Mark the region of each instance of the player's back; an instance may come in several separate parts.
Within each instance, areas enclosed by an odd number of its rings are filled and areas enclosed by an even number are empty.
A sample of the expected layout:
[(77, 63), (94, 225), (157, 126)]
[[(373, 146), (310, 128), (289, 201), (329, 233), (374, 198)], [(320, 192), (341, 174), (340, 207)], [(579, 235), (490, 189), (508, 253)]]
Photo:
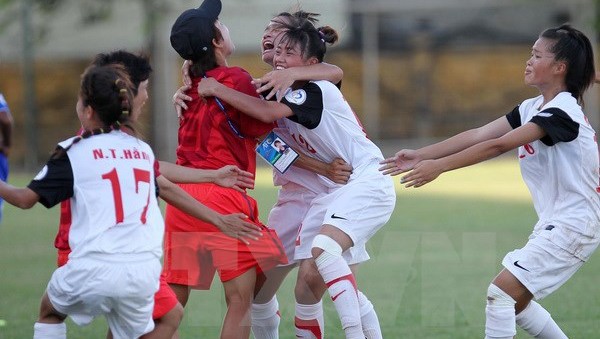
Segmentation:
[[(144, 142), (121, 131), (113, 131), (106, 134), (101, 134), (84, 139), (71, 147), (67, 152), (73, 174), (72, 221), (69, 237), (72, 252), (70, 259), (92, 253), (100, 255), (150, 255), (158, 257), (162, 255), (162, 241), (164, 230), (164, 223), (157, 202), (154, 169), (155, 157), (150, 147)], [(68, 140), (60, 145), (67, 145), (72, 141)]]

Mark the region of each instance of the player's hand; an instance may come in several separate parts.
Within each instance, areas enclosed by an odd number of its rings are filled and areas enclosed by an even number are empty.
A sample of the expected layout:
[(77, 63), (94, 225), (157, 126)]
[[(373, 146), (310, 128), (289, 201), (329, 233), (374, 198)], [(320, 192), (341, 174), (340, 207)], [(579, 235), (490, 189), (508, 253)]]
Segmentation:
[(235, 189), (237, 191), (242, 192), (246, 189), (252, 189), (254, 186), (254, 177), (252, 173), (240, 169), (234, 165), (226, 165), (215, 171), (215, 176), (214, 183), (223, 187), (227, 187)]
[(417, 188), (422, 186), (436, 179), (440, 174), (444, 172), (443, 167), (440, 160), (424, 160), (415, 165), (413, 169), (407, 174), (401, 178), (400, 183), (405, 185), (406, 188), (411, 187)]
[(191, 86), (192, 84), (192, 82), (190, 74), (190, 68), (193, 63), (191, 60), (185, 60), (182, 65), (182, 80), (185, 86), (186, 85)]
[(178, 89), (173, 96), (172, 101), (177, 113), (178, 118), (182, 118), (182, 111), (188, 109), (188, 107), (186, 103), (186, 101), (191, 101), (192, 99), (191, 97), (185, 94), (186, 91), (192, 87), (188, 85), (184, 85)]
[(265, 97), (265, 99), (270, 100), (275, 94), (278, 103), (284, 95), (287, 90), (292, 86), (295, 81), (291, 69), (282, 69), (280, 70), (274, 70), (265, 74), (262, 78), (253, 79), (252, 83), (257, 87), (257, 93), (262, 93), (270, 90), (268, 94)]
[(353, 168), (342, 159), (340, 158), (336, 158), (328, 164), (328, 167), (326, 177), (332, 181), (338, 184), (346, 184), (349, 180), (352, 173)]
[(199, 95), (203, 97), (211, 97), (215, 96), (216, 90), (221, 85), (218, 81), (213, 78), (203, 78), (198, 85), (198, 86), (197, 90)]
[(403, 149), (395, 154), (393, 157), (387, 158), (380, 162), (382, 166), (378, 169), (385, 175), (390, 175), (395, 176), (413, 169), (414, 166), (422, 160), (418, 155), (416, 151), (408, 149)]
[(238, 239), (246, 244), (249, 244), (249, 240), (256, 240), (263, 235), (262, 234), (260, 227), (247, 221), (247, 216), (242, 213), (234, 213), (236, 214), (220, 215), (219, 219), (214, 225), (225, 234), (233, 238)]

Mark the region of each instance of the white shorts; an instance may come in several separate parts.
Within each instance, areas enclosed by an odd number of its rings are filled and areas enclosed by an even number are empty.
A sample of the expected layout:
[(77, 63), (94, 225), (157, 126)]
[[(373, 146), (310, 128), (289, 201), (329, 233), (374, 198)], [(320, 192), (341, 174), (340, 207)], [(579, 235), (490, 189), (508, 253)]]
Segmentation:
[[(572, 277), (585, 262), (574, 253), (566, 250), (563, 239), (574, 239), (576, 233), (555, 227), (550, 229), (544, 229), (533, 233), (524, 247), (508, 253), (502, 261), (503, 266), (515, 276), (533, 295), (536, 300), (544, 298), (556, 290)], [(588, 258), (598, 245), (597, 241), (593, 243), (584, 241), (588, 245), (578, 249), (579, 253), (585, 252)]]
[[(304, 224), (314, 224), (314, 222), (306, 220), (308, 211), (313, 209), (312, 203), (318, 194), (301, 186), (292, 184), (287, 184), (279, 190), (277, 202), (269, 213), (268, 222), (269, 227), (276, 231), (285, 249), (289, 264), (296, 264), (299, 260), (311, 258), (309, 246), (307, 254), (297, 256), (295, 253), (299, 245), (305, 242), (312, 243), (312, 240), (317, 233), (314, 233), (313, 238), (308, 238), (300, 235), (299, 231), (304, 228)], [(352, 249), (343, 254), (349, 264), (354, 264), (366, 261), (370, 258), (364, 245)], [(323, 209), (318, 222), (318, 227), (320, 228), (325, 210)]]
[[(393, 182), (390, 176), (376, 176), (373, 180), (362, 180), (352, 181), (329, 194), (320, 195), (314, 199), (300, 230), (295, 252), (295, 259), (304, 259), (312, 257), (311, 253), (312, 241), (319, 232), (323, 224), (333, 225), (348, 235), (355, 245), (343, 253), (348, 264), (358, 263), (369, 259), (366, 250), (366, 243), (390, 218), (395, 206), (396, 198)], [(363, 254), (367, 254), (366, 259)]]
[(154, 326), (152, 315), (154, 304), (154, 295), (158, 288), (161, 265), (159, 260), (155, 258), (136, 261), (109, 261), (85, 258), (70, 259), (66, 265), (57, 269), (53, 274), (47, 287), (47, 293), (50, 301), (55, 309), (59, 312), (70, 316), (75, 323), (81, 326), (89, 324), (97, 316), (104, 315), (115, 339), (124, 338), (136, 338), (153, 330)]

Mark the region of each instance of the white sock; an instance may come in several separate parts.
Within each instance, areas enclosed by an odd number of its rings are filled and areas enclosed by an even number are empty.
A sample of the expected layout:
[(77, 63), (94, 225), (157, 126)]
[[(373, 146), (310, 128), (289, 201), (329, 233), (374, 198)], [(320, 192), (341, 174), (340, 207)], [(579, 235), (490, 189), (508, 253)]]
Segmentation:
[(382, 334), (378, 317), (374, 308), (372, 304), (368, 298), (359, 290), (358, 293), (358, 298), (360, 309), (360, 313), (363, 333), (366, 339), (382, 339)]
[(66, 333), (67, 331), (65, 323), (52, 324), (35, 322), (34, 327), (34, 332), (33, 339), (66, 339)]
[(316, 265), (328, 288), (328, 290), (338, 314), (347, 339), (352, 338), (357, 338), (364, 339), (364, 335), (362, 329), (358, 299), (355, 279), (347, 263), (341, 256), (336, 256), (324, 250), (315, 260)]
[(252, 333), (256, 339), (279, 339), (278, 330), (280, 322), (279, 304), (275, 295), (270, 301), (264, 304), (252, 304), (251, 313), (252, 317)]
[(516, 315), (516, 324), (524, 330), (530, 335), (535, 338), (546, 339), (566, 339), (567, 337), (552, 318), (549, 312), (536, 302), (532, 300), (527, 307), (523, 311)]
[(322, 339), (324, 336), (324, 318), (323, 314), (322, 301), (317, 302), (319, 303), (309, 305), (296, 303), (295, 310), (295, 326), (296, 338), (309, 339)]
[(515, 300), (502, 290), (493, 284), (490, 284), (488, 288), (486, 311), (485, 309), (486, 319), (485, 329), (486, 339), (511, 339), (516, 335), (515, 314)]

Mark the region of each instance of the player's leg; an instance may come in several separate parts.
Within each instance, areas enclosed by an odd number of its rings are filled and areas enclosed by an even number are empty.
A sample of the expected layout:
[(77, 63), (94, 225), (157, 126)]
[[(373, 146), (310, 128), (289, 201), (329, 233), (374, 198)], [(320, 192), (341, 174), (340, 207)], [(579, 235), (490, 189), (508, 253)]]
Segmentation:
[(527, 289), (510, 271), (503, 269), (495, 278), (488, 288), (487, 296), (486, 315), (486, 328), (485, 330), (486, 338), (513, 338), (516, 334), (516, 312), (523, 310), (526, 306), (532, 300), (533, 296)]
[(180, 302), (178, 302), (176, 295), (166, 282), (164, 275), (161, 275), (159, 289), (154, 296), (154, 307), (152, 317), (154, 320), (155, 326), (153, 331), (142, 336), (143, 339), (153, 339), (178, 338), (177, 330), (183, 317), (184, 311), (183, 307)]
[(274, 339), (279, 337), (278, 332), (281, 316), (279, 310), (279, 304), (276, 295), (276, 293), (287, 275), (296, 265), (277, 266), (276, 267), (264, 273), (264, 282), (259, 290), (256, 294), (252, 306), (252, 333), (256, 339)]
[(42, 297), (40, 307), (38, 320), (34, 325), (34, 339), (41, 338), (66, 338), (66, 325), (64, 322), (66, 315), (60, 313), (53, 308), (46, 291)]
[(230, 280), (223, 282), (225, 297), (226, 299), (227, 309), (222, 328), (221, 335), (221, 339), (230, 338), (248, 338), (251, 330), (250, 326), (251, 324), (250, 318), (251, 308), (256, 280), (256, 269), (252, 268), (240, 275)]
[(524, 330), (530, 335), (535, 338), (548, 339), (562, 339), (567, 337), (550, 315), (550, 313), (539, 304), (532, 300), (526, 308), (516, 315), (516, 322), (518, 326)]
[(318, 271), (313, 259), (309, 258), (301, 261), (299, 268), (294, 292), (296, 301), (295, 310), (295, 320), (294, 318), (296, 338), (313, 339), (320, 339), (324, 337), (324, 332), (325, 328), (322, 304), (322, 297), (327, 289), (326, 285)]
[(364, 338), (360, 316), (356, 282), (349, 266), (342, 256), (342, 252), (354, 245), (352, 239), (345, 233), (337, 227), (326, 224), (322, 227), (320, 234), (315, 237), (312, 248), (312, 253), (316, 266), (326, 285), (331, 298), (338, 313), (343, 328), (347, 338)]

